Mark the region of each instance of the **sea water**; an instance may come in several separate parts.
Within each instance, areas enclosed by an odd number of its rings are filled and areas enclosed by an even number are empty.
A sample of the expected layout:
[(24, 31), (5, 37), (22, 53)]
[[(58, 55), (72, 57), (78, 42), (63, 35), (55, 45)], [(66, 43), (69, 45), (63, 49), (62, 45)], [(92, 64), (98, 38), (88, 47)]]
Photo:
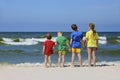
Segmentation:
[[(49, 32), (1, 32), (0, 35), (0, 64), (7, 64), (24, 65), (42, 65), (44, 62), (44, 55), (42, 54), (43, 42), (46, 40), (45, 35), (45, 34)], [(96, 55), (97, 57), (97, 65), (120, 65), (120, 32), (98, 32), (99, 36), (99, 47)], [(87, 65), (87, 50), (82, 49), (82, 55), (83, 65)], [(58, 56), (57, 49), (57, 45), (56, 47), (56, 51), (53, 55), (52, 60), (54, 64), (57, 64)], [(66, 66), (67, 64), (69, 65), (71, 61), (71, 52), (68, 52), (66, 55), (65, 59), (66, 61)], [(52, 38), (53, 41), (56, 41), (57, 36), (57, 32), (50, 32), (53, 37)], [(70, 39), (70, 36), (71, 32), (64, 32), (63, 35), (69, 39)], [(77, 58), (76, 56), (75, 62), (76, 60), (75, 64), (78, 64)], [(84, 35), (86, 34), (84, 33), (83, 33)]]

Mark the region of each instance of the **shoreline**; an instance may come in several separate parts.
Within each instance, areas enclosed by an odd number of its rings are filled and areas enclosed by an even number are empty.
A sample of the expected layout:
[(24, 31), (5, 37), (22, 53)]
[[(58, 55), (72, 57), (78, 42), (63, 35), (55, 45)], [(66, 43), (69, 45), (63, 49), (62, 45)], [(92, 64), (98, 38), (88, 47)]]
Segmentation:
[[(24, 63), (16, 64), (2, 63), (1, 65), (0, 63), (0, 67), (5, 67), (9, 66), (18, 67), (44, 67), (44, 63)], [(91, 67), (99, 67), (112, 66), (120, 66), (120, 64), (116, 65), (117, 64), (96, 64), (96, 66), (92, 66), (94, 65), (92, 63)], [(53, 65), (49, 68), (55, 68), (59, 67), (58, 64), (51, 64)], [(71, 63), (67, 63), (69, 64), (65, 64), (63, 68), (67, 67), (71, 67)], [(88, 64), (83, 64), (82, 67), (89, 67)], [(74, 67), (80, 67), (80, 65), (79, 64), (75, 64)]]

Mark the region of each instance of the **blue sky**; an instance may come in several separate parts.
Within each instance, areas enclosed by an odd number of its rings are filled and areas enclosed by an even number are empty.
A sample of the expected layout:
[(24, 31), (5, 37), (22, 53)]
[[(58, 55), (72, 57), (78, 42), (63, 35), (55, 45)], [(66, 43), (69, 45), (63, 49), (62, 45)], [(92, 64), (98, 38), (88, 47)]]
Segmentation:
[(80, 30), (83, 31), (87, 31), (88, 29), (88, 25), (90, 22), (94, 22), (96, 25), (96, 30), (99, 31), (111, 31), (116, 32), (114, 31), (120, 32), (120, 0), (0, 0), (0, 32), (5, 32), (7, 31), (12, 32), (16, 32), (18, 31), (23, 32), (27, 31), (29, 32), (33, 31), (32, 32), (56, 31), (72, 31), (70, 27), (72, 23), (73, 24), (74, 23), (78, 25)]

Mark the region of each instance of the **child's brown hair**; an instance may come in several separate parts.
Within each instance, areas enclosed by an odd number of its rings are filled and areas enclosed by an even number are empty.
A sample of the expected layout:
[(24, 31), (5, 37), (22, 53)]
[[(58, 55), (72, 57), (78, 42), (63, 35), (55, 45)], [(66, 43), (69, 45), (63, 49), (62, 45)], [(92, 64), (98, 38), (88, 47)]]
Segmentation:
[(46, 37), (49, 41), (52, 37), (52, 35), (48, 33), (47, 32)]
[(89, 26), (92, 31), (93, 31), (93, 35), (97, 34), (96, 33), (96, 30), (93, 28), (95, 28), (95, 24), (93, 23), (89, 23)]
[(71, 27), (74, 31), (78, 31), (76, 30), (78, 29), (76, 24), (72, 24)]

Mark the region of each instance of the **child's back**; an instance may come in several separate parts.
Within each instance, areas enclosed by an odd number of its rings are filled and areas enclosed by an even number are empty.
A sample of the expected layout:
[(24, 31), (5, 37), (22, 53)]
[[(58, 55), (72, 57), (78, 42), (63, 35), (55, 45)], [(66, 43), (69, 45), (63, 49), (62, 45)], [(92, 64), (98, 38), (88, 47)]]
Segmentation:
[(45, 48), (44, 53), (44, 54), (49, 55), (53, 54), (53, 47), (55, 46), (55, 42), (54, 42), (51, 40), (46, 40), (44, 43)]
[(67, 37), (66, 39), (63, 35), (62, 37), (62, 32), (58, 32), (58, 36), (56, 41), (58, 45), (58, 64), (60, 67), (64, 67), (65, 60), (66, 48), (68, 45), (69, 47), (68, 42)]
[(63, 36), (59, 36), (57, 39), (58, 49), (61, 50), (66, 50), (67, 40), (68, 42), (67, 38), (66, 38)]
[(82, 32), (78, 31), (76, 31), (71, 34), (72, 42), (72, 48), (80, 48), (81, 47), (81, 43), (80, 42), (83, 37), (83, 36)]
[(52, 58), (51, 60), (53, 52), (53, 51), (55, 48), (54, 49), (55, 45), (55, 41), (54, 43), (51, 39), (52, 38), (51, 34), (46, 34), (46, 37), (48, 39), (44, 42), (43, 51), (45, 58), (45, 67), (48, 67), (47, 63), (48, 65), (48, 62), (50, 67), (52, 64)]

